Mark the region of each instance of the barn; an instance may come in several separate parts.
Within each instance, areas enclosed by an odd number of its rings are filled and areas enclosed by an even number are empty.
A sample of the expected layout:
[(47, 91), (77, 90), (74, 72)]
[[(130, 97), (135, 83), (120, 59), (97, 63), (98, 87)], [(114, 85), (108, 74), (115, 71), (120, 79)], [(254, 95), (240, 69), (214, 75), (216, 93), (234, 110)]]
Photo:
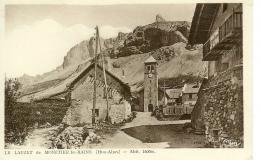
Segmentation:
[[(73, 74), (64, 80), (60, 83), (45, 90), (20, 97), (18, 101), (25, 102), (29, 102), (42, 100), (55, 99), (64, 99), (65, 102), (70, 104), (69, 105), (68, 109), (63, 119), (63, 123), (73, 126), (79, 124), (92, 123), (93, 96), (94, 97), (93, 90), (94, 92), (94, 63), (92, 63), (87, 66), (81, 71)], [(107, 115), (109, 115), (109, 118), (112, 123), (120, 123), (130, 115), (131, 111), (131, 107), (130, 102), (131, 96), (130, 87), (125, 83), (109, 71), (105, 70), (107, 82), (108, 98), (108, 108), (106, 102), (104, 78), (103, 69), (101, 65), (97, 65), (96, 74), (97, 72), (96, 83), (97, 81), (96, 94), (96, 101), (95, 116), (96, 121), (104, 121)]]

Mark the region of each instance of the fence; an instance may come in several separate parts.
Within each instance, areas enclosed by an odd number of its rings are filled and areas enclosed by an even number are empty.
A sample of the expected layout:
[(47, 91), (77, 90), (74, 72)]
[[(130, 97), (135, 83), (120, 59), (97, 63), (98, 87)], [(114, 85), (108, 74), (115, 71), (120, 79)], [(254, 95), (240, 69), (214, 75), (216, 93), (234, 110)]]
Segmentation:
[(192, 110), (193, 110), (194, 106), (188, 105), (175, 105), (173, 106), (165, 106), (167, 107), (163, 108), (163, 111), (164, 115), (180, 115), (187, 114), (191, 114)]

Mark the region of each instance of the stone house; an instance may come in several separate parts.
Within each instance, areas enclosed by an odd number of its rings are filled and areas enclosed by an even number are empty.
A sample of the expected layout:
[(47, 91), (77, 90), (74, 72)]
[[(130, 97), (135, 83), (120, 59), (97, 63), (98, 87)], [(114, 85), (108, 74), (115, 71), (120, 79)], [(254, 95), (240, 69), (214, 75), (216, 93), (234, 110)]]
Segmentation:
[(174, 89), (170, 88), (169, 90), (169, 88), (165, 90), (167, 97), (167, 104), (168, 105), (164, 106), (163, 110), (163, 114), (167, 116), (168, 115), (179, 115), (183, 114), (183, 110), (181, 97), (182, 89)]
[[(92, 121), (93, 96), (94, 70), (94, 63), (92, 63), (85, 67), (82, 71), (74, 73), (70, 76), (57, 85), (54, 86), (42, 91), (25, 96), (20, 98), (21, 101), (37, 101), (45, 99), (64, 99), (64, 102), (68, 103), (69, 107), (63, 119), (63, 123), (73, 126), (78, 124), (91, 123)], [(107, 110), (107, 107), (105, 95), (103, 70), (101, 66), (97, 64), (97, 78), (96, 101), (96, 107), (95, 111), (96, 115), (96, 121), (104, 121), (108, 112), (109, 117), (112, 123), (119, 123), (128, 117), (127, 116), (131, 114), (131, 110), (130, 99), (131, 98), (130, 87), (117, 77), (107, 70), (105, 71), (107, 80), (109, 108)]]
[(186, 84), (183, 86), (182, 93), (181, 97), (184, 110), (186, 111), (183, 111), (187, 114), (191, 114), (191, 113), (198, 98), (198, 94), (197, 96), (200, 86), (200, 84), (199, 83), (195, 83), (193, 84)]
[[(212, 147), (243, 147), (243, 72), (242, 27), (242, 16), (243, 18), (242, 4), (238, 3), (227, 3), (205, 4), (201, 3), (196, 5), (196, 7), (192, 22), (189, 38), (189, 45), (203, 44), (203, 61), (208, 61), (208, 74), (207, 81), (204, 81), (199, 94), (199, 98), (192, 113), (192, 126), (197, 130), (205, 129), (206, 139), (207, 144)], [(203, 123), (205, 125), (199, 125), (199, 123)]]
[(168, 97), (168, 102), (167, 104), (171, 106), (175, 104), (179, 104), (182, 103), (181, 94), (182, 93), (182, 89), (176, 88), (178, 89), (172, 88), (168, 89), (165, 90), (167, 91), (165, 91), (169, 98)]
[[(126, 84), (119, 79), (110, 72), (106, 70), (106, 74), (108, 89), (108, 98), (109, 108), (107, 108), (105, 90), (103, 71), (102, 67), (99, 65), (97, 65), (97, 77), (96, 100), (96, 107), (95, 112), (96, 116), (96, 120), (101, 122), (105, 120), (108, 111), (109, 117), (112, 123), (119, 123), (126, 119), (128, 115), (130, 115), (131, 111), (130, 98), (131, 96), (130, 89), (127, 84)], [(70, 125), (76, 125), (82, 123), (91, 123), (92, 119), (93, 98), (94, 78), (94, 64), (92, 64), (87, 68), (70, 84), (69, 88), (70, 99), (71, 103), (70, 107), (67, 112), (66, 116), (64, 117), (63, 122)]]

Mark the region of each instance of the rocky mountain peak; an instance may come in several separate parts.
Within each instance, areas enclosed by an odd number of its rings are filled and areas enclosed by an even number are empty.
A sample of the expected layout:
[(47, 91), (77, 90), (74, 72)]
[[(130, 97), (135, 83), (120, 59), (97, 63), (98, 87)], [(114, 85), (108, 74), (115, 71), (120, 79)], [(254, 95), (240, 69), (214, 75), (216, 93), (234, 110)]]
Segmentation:
[(165, 22), (166, 20), (159, 14), (157, 14), (156, 17), (156, 22)]

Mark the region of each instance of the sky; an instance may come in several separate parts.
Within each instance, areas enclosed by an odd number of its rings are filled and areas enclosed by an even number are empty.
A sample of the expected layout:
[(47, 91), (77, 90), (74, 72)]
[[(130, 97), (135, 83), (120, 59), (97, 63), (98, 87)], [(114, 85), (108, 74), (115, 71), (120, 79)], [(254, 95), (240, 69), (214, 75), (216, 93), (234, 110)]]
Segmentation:
[(160, 14), (165, 19), (171, 21), (187, 21), (191, 22), (194, 12), (195, 4), (139, 4), (130, 5), (124, 4), (122, 5), (49, 5), (5, 5), (5, 52), (3, 58), (3, 64), (7, 75), (10, 77), (20, 76), (26, 74), (34, 76), (40, 74), (50, 71), (62, 64), (64, 57), (69, 49), (83, 40), (87, 40), (94, 35), (94, 27), (98, 24), (100, 32), (100, 36), (104, 38), (116, 37), (118, 32), (131, 32), (136, 26), (154, 23), (156, 14)]

